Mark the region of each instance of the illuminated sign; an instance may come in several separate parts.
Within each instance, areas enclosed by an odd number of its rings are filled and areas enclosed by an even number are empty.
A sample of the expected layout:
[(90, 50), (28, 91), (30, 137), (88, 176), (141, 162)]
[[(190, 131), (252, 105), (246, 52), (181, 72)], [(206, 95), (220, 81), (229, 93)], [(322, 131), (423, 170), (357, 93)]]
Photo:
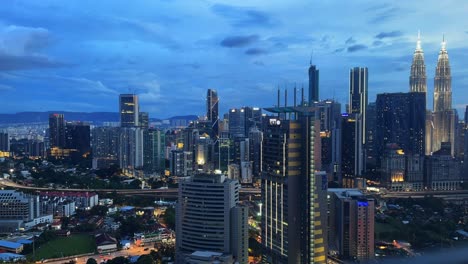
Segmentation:
[(367, 207), (368, 206), (368, 202), (363, 202), (365, 201), (362, 202), (358, 201), (358, 206), (363, 206)]
[(269, 122), (270, 125), (280, 125), (281, 123), (281, 121), (276, 119), (270, 119)]

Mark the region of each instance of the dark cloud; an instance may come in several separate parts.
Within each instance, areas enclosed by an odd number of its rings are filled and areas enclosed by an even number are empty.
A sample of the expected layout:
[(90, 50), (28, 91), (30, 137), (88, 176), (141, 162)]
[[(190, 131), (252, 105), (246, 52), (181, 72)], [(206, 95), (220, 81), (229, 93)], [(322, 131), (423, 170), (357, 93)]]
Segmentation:
[(349, 37), (345, 42), (345, 44), (353, 44), (357, 42), (355, 41), (357, 40), (353, 39), (353, 37)]
[(250, 26), (268, 27), (272, 26), (275, 24), (272, 19), (267, 13), (260, 11), (248, 8), (240, 7), (222, 4), (216, 4), (211, 7), (212, 11), (216, 14), (224, 17), (230, 21), (233, 26), (240, 27), (252, 27)]
[(243, 47), (253, 43), (257, 41), (259, 37), (257, 36), (259, 35), (250, 35), (246, 36), (233, 36), (224, 38), (220, 43), (221, 46), (226, 47), (232, 48), (237, 47)]
[(345, 49), (343, 48), (337, 48), (339, 49), (335, 49), (333, 53), (339, 53), (343, 51)]
[(247, 50), (246, 49), (245, 54), (255, 56), (255, 55), (259, 55), (266, 54), (267, 52), (266, 50), (259, 48), (251, 48)]
[(377, 40), (373, 42), (372, 45), (375, 46), (379, 46), (383, 44), (384, 42), (380, 40)]
[(1, 54), (0, 52), (0, 71), (7, 71), (24, 70), (44, 68), (54, 68), (70, 66), (71, 65), (61, 62), (57, 61), (45, 56), (31, 55), (17, 55)]
[(365, 45), (361, 44), (357, 44), (355, 45), (350, 46), (347, 48), (347, 52), (351, 52), (350, 53), (358, 51), (367, 49), (368, 47)]
[(376, 35), (375, 38), (379, 39), (390, 38), (398, 37), (403, 35), (404, 34), (400, 31), (392, 31), (388, 32), (382, 32)]

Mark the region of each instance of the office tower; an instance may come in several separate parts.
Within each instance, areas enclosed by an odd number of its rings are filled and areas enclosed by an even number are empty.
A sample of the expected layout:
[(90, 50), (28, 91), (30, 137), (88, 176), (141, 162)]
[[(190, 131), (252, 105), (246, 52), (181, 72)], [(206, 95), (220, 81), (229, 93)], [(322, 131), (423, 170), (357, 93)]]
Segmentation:
[(11, 151), (10, 150), (10, 143), (9, 136), (8, 132), (0, 132), (0, 151), (7, 152)]
[(362, 128), (361, 115), (359, 114), (342, 114), (341, 133), (341, 160), (340, 173), (338, 179), (342, 186), (348, 188), (353, 188), (357, 185), (356, 178), (360, 178), (362, 176), (364, 169), (364, 154), (363, 145), (361, 139)]
[(433, 112), (430, 110), (426, 110), (425, 126), (426, 130), (425, 143), (425, 155), (431, 155), (433, 149), (432, 144), (433, 144), (434, 128), (434, 123), (433, 125), (434, 117)]
[(249, 133), (249, 140), (250, 144), (249, 145), (250, 149), (249, 153), (250, 157), (249, 160), (253, 162), (252, 167), (252, 172), (254, 177), (258, 177), (261, 175), (262, 167), (262, 151), (263, 133), (257, 128), (253, 128)]
[(457, 159), (452, 156), (451, 149), (451, 144), (448, 142), (443, 142), (440, 149), (438, 151), (434, 152), (432, 156), (427, 156), (427, 188), (434, 190), (456, 190), (461, 188), (461, 184), (466, 177), (460, 177), (460, 168), (461, 164)]
[(147, 112), (139, 112), (138, 122), (140, 127), (143, 128), (149, 128), (149, 113)]
[(139, 107), (138, 96), (134, 94), (120, 94), (119, 99), (119, 103), (120, 121), (121, 127), (135, 127), (139, 125)]
[(337, 136), (335, 130), (339, 128), (341, 123), (341, 104), (332, 100), (326, 100), (322, 101), (313, 103), (316, 110), (316, 119), (320, 121), (320, 128), (321, 150), (321, 162), (322, 166), (321, 169), (327, 172), (333, 172), (333, 165), (337, 159), (336, 155), (338, 151), (337, 149), (339, 146), (336, 139), (333, 138)]
[(165, 135), (164, 131), (157, 129), (145, 129), (143, 133), (144, 133), (144, 159), (143, 157), (144, 163), (144, 170), (147, 172), (157, 172), (162, 173), (165, 169)]
[(185, 151), (181, 149), (175, 149), (177, 150), (172, 150), (170, 153), (170, 171), (172, 176), (186, 177), (192, 175), (193, 171), (193, 152), (187, 151)]
[(239, 137), (245, 137), (245, 112), (244, 108), (236, 109), (234, 108), (229, 110), (229, 133), (232, 138)]
[(440, 52), (439, 53), (434, 82), (434, 118), (433, 122), (434, 126), (432, 147), (432, 151), (434, 152), (440, 149), (443, 142), (451, 142), (451, 155), (454, 155), (454, 142), (455, 116), (452, 106), (451, 74), (451, 69), (449, 63), (448, 53), (447, 53), (445, 40), (443, 40)]
[(90, 142), (91, 140), (90, 129), (90, 125), (85, 123), (79, 122), (66, 122), (65, 133), (66, 137), (65, 142), (65, 148), (70, 149), (75, 149), (80, 156), (89, 156), (91, 153), (91, 146)]
[(220, 139), (219, 137), (219, 142), (218, 146), (219, 148), (218, 153), (219, 157), (218, 165), (217, 169), (218, 169), (223, 172), (227, 172), (228, 170), (228, 166), (233, 163), (234, 159), (233, 141), (230, 139), (226, 137), (221, 137)]
[(239, 203), (239, 193), (240, 185), (238, 181), (227, 179), (223, 174), (216, 174), (212, 175), (200, 174), (179, 183), (178, 201), (176, 209), (176, 232), (177, 236), (176, 245), (176, 263), (186, 263), (185, 258), (194, 252), (199, 251), (203, 251), (230, 254), (241, 263), (246, 263), (247, 251), (246, 239), (241, 237), (246, 234), (248, 209), (244, 208), (236, 208)]
[(139, 168), (143, 167), (143, 129), (136, 127), (127, 127), (120, 129), (119, 142), (118, 144), (119, 148), (119, 166), (125, 171), (132, 171)]
[(49, 147), (51, 148), (55, 147), (60, 148), (65, 148), (65, 136), (66, 138), (65, 132), (65, 124), (64, 115), (62, 114), (58, 114), (54, 113), (56, 114), (50, 114), (49, 119)]
[(212, 133), (209, 135), (214, 138), (218, 138), (219, 136), (219, 109), (218, 111), (219, 105), (219, 99), (216, 90), (208, 89), (207, 94), (207, 120), (210, 121)]
[(383, 155), (381, 161), (381, 168), (382, 174), (381, 183), (389, 190), (394, 191), (398, 191), (409, 190), (405, 183), (406, 161), (406, 156), (404, 150), (400, 148), (397, 144), (388, 144), (384, 150)]
[(427, 93), (427, 85), (426, 68), (424, 60), (424, 53), (421, 44), (420, 34), (418, 31), (418, 37), (415, 51), (414, 52), (411, 68), (409, 84), (410, 82), (410, 92), (414, 92)]
[(367, 129), (365, 151), (366, 156), (365, 159), (366, 176), (371, 177), (375, 177), (377, 173), (377, 164), (378, 156), (376, 143), (377, 125), (377, 114), (376, 103), (374, 102), (368, 104), (367, 111), (366, 125)]
[(314, 107), (300, 107), (283, 107), (269, 108), (264, 110), (275, 114), (294, 117), (291, 119), (282, 119), (271, 117), (264, 119), (263, 164), (263, 170), (261, 180), (262, 204), (261, 221), (262, 231), (263, 263), (326, 263), (326, 194), (327, 184), (326, 173), (317, 173), (316, 166), (320, 158), (320, 152), (319, 121), (315, 119)]
[(262, 118), (262, 113), (260, 108), (256, 107), (244, 107), (245, 114), (245, 130), (244, 134), (245, 136), (249, 135), (250, 130), (255, 128), (259, 128), (261, 126)]
[(116, 127), (96, 127), (92, 129), (92, 142), (93, 164), (93, 168), (96, 169), (107, 168), (114, 164), (119, 164), (118, 160), (119, 150), (119, 140), (120, 128)]
[(329, 198), (329, 245), (330, 249), (338, 252), (340, 258), (350, 260), (361, 262), (368, 262), (374, 258), (374, 218), (375, 202), (372, 198), (368, 198), (357, 189), (328, 189)]
[(309, 95), (308, 106), (312, 106), (314, 102), (318, 102), (319, 100), (319, 71), (315, 64), (314, 66), (311, 61), (308, 71), (309, 81)]
[(392, 143), (397, 144), (406, 154), (425, 156), (425, 120), (426, 112), (425, 99), (426, 93), (413, 92), (411, 93), (393, 93), (377, 94), (376, 109), (377, 114), (376, 119), (377, 126), (376, 134), (377, 152), (379, 157), (383, 155), (387, 144)]
[(367, 128), (366, 128), (368, 96), (368, 68), (356, 67), (350, 70), (350, 97), (348, 113), (353, 114), (360, 114), (360, 121), (363, 125), (360, 125), (362, 132), (359, 133), (361, 138), (362, 144), (366, 144), (366, 134)]

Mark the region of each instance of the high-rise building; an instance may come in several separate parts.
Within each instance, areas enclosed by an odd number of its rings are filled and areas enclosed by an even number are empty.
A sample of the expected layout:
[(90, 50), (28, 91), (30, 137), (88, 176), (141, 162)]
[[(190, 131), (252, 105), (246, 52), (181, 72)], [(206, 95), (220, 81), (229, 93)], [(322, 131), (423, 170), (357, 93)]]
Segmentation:
[(357, 186), (356, 179), (362, 177), (364, 170), (364, 151), (361, 139), (360, 141), (362, 130), (361, 114), (343, 114), (342, 119), (340, 140), (341, 148), (340, 147), (341, 157), (338, 180), (345, 188), (353, 188)]
[(193, 152), (189, 151), (185, 151), (181, 149), (175, 149), (177, 150), (172, 150), (170, 153), (170, 169), (171, 175), (182, 177), (186, 177), (192, 175), (193, 171)]
[(75, 149), (80, 156), (89, 156), (91, 152), (91, 144), (90, 125), (86, 123), (78, 122), (66, 122), (65, 133), (66, 137), (65, 142), (65, 148), (70, 149)]
[(262, 113), (260, 108), (256, 107), (244, 107), (245, 114), (245, 131), (244, 135), (249, 135), (250, 130), (256, 128), (260, 128), (262, 120)]
[(461, 165), (460, 161), (452, 156), (451, 151), (451, 144), (448, 142), (443, 142), (441, 147), (438, 151), (434, 152), (432, 156), (427, 156), (427, 188), (434, 190), (453, 190), (460, 189), (462, 184), (466, 177), (460, 177), (460, 171)]
[(240, 263), (247, 263), (247, 252), (248, 244), (246, 244), (247, 221), (248, 210), (243, 207), (236, 208), (239, 204), (239, 195), (240, 185), (238, 181), (227, 179), (223, 174), (207, 175), (194, 175), (190, 180), (181, 181), (179, 184), (178, 202), (176, 210), (177, 217), (176, 226), (177, 239), (176, 242), (176, 263), (187, 263), (184, 259), (194, 252), (201, 251), (231, 254)]
[(143, 128), (149, 128), (149, 113), (147, 112), (139, 112), (138, 122), (140, 127)]
[(362, 132), (359, 133), (361, 138), (362, 144), (366, 145), (366, 136), (367, 130), (366, 128), (368, 96), (368, 71), (367, 67), (355, 67), (350, 70), (350, 81), (349, 79), (350, 87), (350, 97), (348, 113), (353, 114), (361, 114), (360, 122), (362, 123), (361, 128)]
[(245, 137), (245, 112), (244, 108), (242, 108), (238, 109), (234, 108), (229, 110), (229, 133), (231, 137)]
[(309, 97), (308, 104), (309, 106), (313, 105), (314, 102), (318, 102), (319, 100), (319, 71), (317, 67), (311, 63), (308, 70), (309, 82)]
[(336, 251), (342, 259), (356, 260), (364, 263), (374, 258), (374, 221), (375, 202), (372, 198), (368, 198), (356, 189), (328, 189), (329, 199), (329, 219), (328, 223), (329, 235), (329, 244), (330, 250)]
[(451, 71), (448, 54), (446, 48), (446, 43), (444, 39), (440, 50), (435, 74), (434, 83), (434, 119), (433, 121), (434, 127), (432, 145), (432, 153), (440, 149), (443, 142), (451, 142), (451, 154), (454, 155), (455, 112), (452, 108)]
[(212, 132), (211, 137), (214, 138), (218, 138), (219, 136), (219, 99), (217, 93), (217, 91), (212, 89), (208, 89), (207, 94), (207, 120), (210, 121)]
[(262, 151), (263, 133), (257, 128), (255, 128), (249, 131), (249, 139), (250, 143), (249, 146), (250, 148), (249, 153), (250, 157), (249, 160), (253, 162), (252, 167), (252, 172), (254, 177), (258, 177), (261, 175), (262, 167)]
[(165, 135), (164, 131), (158, 129), (154, 129), (145, 129), (143, 133), (144, 133), (144, 167), (145, 171), (150, 172), (157, 172), (162, 173), (165, 169)]
[(10, 143), (9, 136), (8, 132), (0, 132), (0, 151), (7, 152), (11, 151), (10, 150)]
[(120, 121), (121, 127), (135, 127), (139, 125), (139, 107), (138, 96), (134, 94), (120, 94), (119, 99), (119, 105)]
[(426, 93), (420, 92), (413, 92), (411, 93), (392, 93), (378, 94), (376, 102), (376, 119), (377, 123), (376, 136), (377, 149), (378, 157), (383, 156), (387, 144), (394, 143), (398, 145), (406, 154), (425, 156), (425, 120), (426, 112), (425, 99)]
[(55, 147), (60, 148), (65, 148), (66, 141), (65, 139), (66, 135), (65, 128), (65, 124), (64, 115), (55, 113), (56, 114), (50, 114), (49, 119), (49, 147), (51, 148)]
[(290, 119), (274, 117), (264, 118), (263, 157), (263, 170), (261, 179), (262, 205), (261, 215), (263, 256), (263, 263), (326, 263), (326, 200), (327, 178), (326, 173), (318, 173), (315, 168), (319, 166), (320, 154), (319, 120), (315, 120), (314, 107), (283, 107), (269, 108), (264, 110), (280, 115), (294, 117)]
[(127, 127), (120, 129), (119, 142), (118, 144), (119, 148), (119, 163), (120, 167), (124, 170), (133, 171), (134, 169), (143, 168), (143, 129), (136, 127)]
[(366, 138), (365, 153), (366, 155), (365, 159), (366, 177), (375, 177), (377, 174), (377, 163), (378, 157), (376, 141), (377, 127), (377, 113), (376, 104), (377, 103), (373, 102), (368, 104), (367, 110), (366, 125), (367, 131)]
[(410, 92), (418, 92), (427, 93), (427, 85), (426, 68), (424, 58), (424, 54), (423, 50), (421, 46), (421, 39), (418, 31), (418, 37), (415, 51), (414, 52), (409, 81), (410, 85)]
[(107, 168), (113, 164), (119, 165), (118, 159), (119, 151), (119, 141), (120, 127), (95, 127), (92, 131), (92, 142), (93, 164), (93, 169)]
[(316, 108), (316, 119), (320, 121), (320, 128), (321, 150), (321, 169), (329, 173), (333, 170), (333, 164), (336, 163), (339, 144), (336, 144), (337, 140), (335, 139), (336, 135), (336, 129), (340, 128), (341, 122), (341, 104), (332, 100), (323, 100), (325, 101), (315, 102), (313, 106)]

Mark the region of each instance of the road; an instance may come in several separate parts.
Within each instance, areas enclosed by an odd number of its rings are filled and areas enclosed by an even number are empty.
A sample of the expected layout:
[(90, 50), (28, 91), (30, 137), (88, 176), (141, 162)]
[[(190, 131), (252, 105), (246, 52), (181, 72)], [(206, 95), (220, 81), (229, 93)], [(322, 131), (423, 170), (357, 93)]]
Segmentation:
[[(178, 193), (178, 188), (158, 189), (77, 189), (59, 188), (55, 188), (34, 187), (21, 185), (6, 179), (0, 179), (0, 185), (13, 188), (34, 190), (45, 191), (73, 192), (85, 192), (112, 193), (114, 192), (119, 194), (128, 195), (154, 195), (160, 197), (176, 198)], [(256, 188), (241, 188), (240, 193), (246, 195), (255, 195), (260, 194), (260, 189)]]

